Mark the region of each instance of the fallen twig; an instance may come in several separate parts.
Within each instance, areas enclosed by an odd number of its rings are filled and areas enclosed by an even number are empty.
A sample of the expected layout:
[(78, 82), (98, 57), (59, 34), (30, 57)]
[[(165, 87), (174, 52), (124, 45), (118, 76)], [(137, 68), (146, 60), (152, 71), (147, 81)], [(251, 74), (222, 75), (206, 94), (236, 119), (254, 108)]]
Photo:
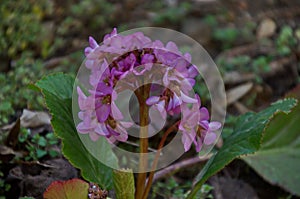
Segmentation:
[(203, 162), (209, 159), (212, 155), (211, 153), (206, 156), (202, 158), (197, 156), (189, 159), (184, 160), (165, 168), (159, 171), (154, 174), (153, 182), (154, 182), (168, 175), (170, 175), (183, 168), (191, 166), (198, 163)]

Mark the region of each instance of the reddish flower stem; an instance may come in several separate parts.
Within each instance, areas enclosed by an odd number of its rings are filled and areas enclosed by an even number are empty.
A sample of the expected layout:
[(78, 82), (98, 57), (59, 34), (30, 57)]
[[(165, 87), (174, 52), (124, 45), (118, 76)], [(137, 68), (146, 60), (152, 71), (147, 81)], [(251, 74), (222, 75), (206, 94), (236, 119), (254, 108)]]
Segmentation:
[(140, 111), (140, 124), (141, 128), (140, 133), (141, 136), (140, 141), (140, 156), (139, 167), (139, 171), (137, 179), (136, 188), (135, 198), (137, 199), (141, 199), (142, 198), (145, 187), (146, 177), (147, 179), (147, 173), (143, 172), (147, 169), (148, 165), (148, 158), (146, 154), (147, 154), (148, 150), (148, 130), (147, 126), (149, 122), (148, 114), (149, 110), (149, 108), (147, 104), (146, 103), (147, 98), (148, 100), (150, 87), (149, 85), (144, 85), (136, 91), (136, 95), (137, 95), (139, 101)]
[(149, 193), (152, 183), (155, 172), (155, 168), (157, 167), (158, 159), (159, 161), (159, 156), (161, 152), (162, 147), (163, 147), (166, 140), (169, 134), (171, 133), (179, 127), (176, 127), (180, 124), (180, 120), (179, 120), (168, 129), (164, 134), (159, 144), (154, 160), (152, 166), (151, 171), (149, 175), (148, 179), (143, 195), (142, 199), (147, 199), (147, 197)]

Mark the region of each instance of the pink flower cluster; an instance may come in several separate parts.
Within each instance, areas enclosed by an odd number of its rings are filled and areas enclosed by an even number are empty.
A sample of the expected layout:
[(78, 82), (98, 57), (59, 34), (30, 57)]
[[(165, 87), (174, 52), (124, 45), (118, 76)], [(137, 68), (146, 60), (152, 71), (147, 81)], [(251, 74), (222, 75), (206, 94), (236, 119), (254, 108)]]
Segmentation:
[[(79, 133), (88, 133), (94, 142), (101, 136), (105, 136), (111, 143), (117, 140), (123, 142), (128, 139), (127, 129), (131, 127), (132, 123), (123, 121), (123, 116), (114, 101), (117, 97), (117, 93), (115, 87), (118, 81), (123, 80), (131, 76), (143, 76), (154, 79), (165, 88), (159, 88), (154, 84), (150, 87), (151, 96), (146, 100), (146, 104), (157, 110), (166, 118), (166, 113), (172, 116), (181, 114), (182, 118), (178, 128), (181, 133), (185, 151), (189, 150), (192, 144), (196, 145), (196, 150), (200, 151), (203, 144), (209, 145), (214, 143), (216, 139), (215, 131), (221, 127), (220, 122), (210, 122), (208, 109), (201, 107), (200, 99), (195, 93), (192, 97), (189, 95), (195, 84), (195, 78), (198, 74), (197, 68), (191, 64), (191, 57), (189, 53), (182, 54), (174, 42), (169, 42), (165, 45), (159, 40), (153, 41), (142, 33), (138, 32), (124, 36), (118, 34), (116, 28), (111, 33), (106, 35), (100, 46), (91, 36), (89, 39), (90, 46), (85, 49), (86, 60), (85, 64), (86, 68), (90, 70), (90, 75), (89, 82), (93, 89), (90, 89), (86, 95), (79, 86), (77, 87), (78, 101), (80, 111), (78, 115), (81, 122), (76, 126)], [(128, 85), (135, 86), (134, 78), (128, 81)]]

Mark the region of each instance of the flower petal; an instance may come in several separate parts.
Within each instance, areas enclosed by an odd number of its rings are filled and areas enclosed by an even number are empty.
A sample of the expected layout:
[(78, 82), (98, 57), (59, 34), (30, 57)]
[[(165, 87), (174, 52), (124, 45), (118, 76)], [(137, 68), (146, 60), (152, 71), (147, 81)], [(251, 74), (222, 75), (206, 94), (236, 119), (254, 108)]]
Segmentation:
[(209, 113), (207, 109), (208, 108), (203, 107), (201, 108), (200, 109), (200, 121), (205, 120), (209, 120)]
[(168, 74), (169, 70), (167, 70), (163, 77), (163, 82), (164, 86), (168, 86), (169, 84)]
[(93, 49), (97, 47), (98, 47), (98, 45), (96, 41), (93, 37), (90, 36), (89, 39), (89, 43), (91, 48)]
[(153, 96), (149, 97), (146, 101), (147, 106), (148, 105), (152, 105), (157, 103), (160, 99), (160, 97), (158, 96)]
[(196, 147), (196, 152), (200, 152), (201, 149), (203, 144), (201, 138), (200, 137), (196, 137), (195, 141), (194, 142), (194, 143)]
[(115, 120), (119, 120), (123, 119), (123, 116), (121, 112), (114, 102), (112, 102), (111, 105), (111, 115)]
[(210, 132), (208, 133), (207, 134), (204, 139), (204, 143), (205, 145), (209, 145), (213, 144), (216, 140), (217, 136), (215, 133)]
[(110, 113), (111, 109), (110, 105), (106, 104), (103, 104), (99, 106), (96, 110), (96, 114), (97, 118), (100, 123), (105, 122), (108, 117)]
[(79, 86), (77, 86), (78, 99), (78, 103), (80, 110), (87, 110), (89, 109), (91, 105), (89, 105), (88, 101), (88, 97), (84, 94)]
[(95, 127), (95, 132), (100, 135), (105, 136), (109, 136), (109, 133), (104, 123), (98, 123), (96, 129)]
[(99, 139), (99, 135), (94, 132), (91, 132), (90, 131), (89, 136), (91, 139), (91, 140), (95, 142), (96, 141)]
[(214, 121), (209, 123), (209, 128), (211, 131), (215, 131), (221, 128), (221, 123), (220, 122), (216, 122)]
[(125, 128), (129, 128), (134, 124), (131, 122), (119, 122), (121, 126), (123, 126)]
[(88, 53), (89, 54), (94, 50), (90, 47), (86, 47), (84, 51), (86, 57), (87, 55), (88, 57)]
[(123, 142), (127, 141), (128, 137), (128, 133), (127, 132), (123, 127), (119, 126), (118, 125), (116, 129), (120, 134), (117, 136), (114, 137), (119, 141)]
[(80, 122), (77, 126), (78, 127), (76, 127), (78, 132), (82, 134), (86, 134), (92, 131), (93, 130), (90, 126), (85, 124), (84, 122)]
[(184, 132), (181, 133), (183, 133), (182, 138), (182, 142), (184, 145), (185, 152), (186, 152), (190, 149), (191, 145), (193, 142), (196, 136), (195, 132), (188, 133)]
[(181, 91), (180, 92), (181, 96), (180, 97), (183, 102), (190, 103), (197, 103), (198, 102), (197, 99), (192, 98), (186, 95)]

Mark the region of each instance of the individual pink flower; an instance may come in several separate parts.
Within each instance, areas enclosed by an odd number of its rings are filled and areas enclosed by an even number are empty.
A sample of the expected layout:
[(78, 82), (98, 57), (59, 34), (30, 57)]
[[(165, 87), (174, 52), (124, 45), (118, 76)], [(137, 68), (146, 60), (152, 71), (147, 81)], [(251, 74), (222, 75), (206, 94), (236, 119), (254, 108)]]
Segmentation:
[[(199, 117), (199, 113), (198, 111), (194, 111), (189, 109), (185, 103), (182, 107), (181, 111), (182, 115), (182, 119), (180, 122), (180, 123), (179, 127), (178, 127), (182, 134), (182, 143), (183, 141), (185, 151), (187, 151), (190, 149), (191, 145), (194, 141), (197, 135), (196, 133), (198, 128)], [(194, 105), (192, 109), (195, 109)]]
[[(91, 140), (96, 141), (100, 136), (104, 136), (113, 142), (117, 140), (120, 141), (126, 141), (128, 136), (125, 129), (131, 126), (133, 124), (126, 122), (118, 121), (122, 119), (122, 115), (114, 103), (113, 103), (108, 107), (102, 103), (101, 101), (99, 105), (94, 102), (100, 99), (94, 95), (100, 95), (104, 94), (109, 93), (109, 89), (101, 94), (96, 93), (87, 97), (82, 91), (79, 86), (77, 87), (78, 99), (78, 103), (81, 110), (78, 114), (79, 119), (82, 121), (77, 125), (77, 129), (80, 133), (85, 134), (89, 134)], [(98, 112), (101, 109), (96, 106), (102, 106), (101, 110), (105, 113), (103, 115)], [(104, 116), (106, 119), (104, 120)]]
[(181, 130), (182, 136), (182, 143), (183, 141), (185, 151), (188, 151), (190, 148), (192, 143), (194, 143), (196, 151), (199, 152), (204, 144), (209, 145), (213, 144), (217, 138), (216, 131), (221, 128), (221, 122), (209, 122), (209, 114), (208, 110), (204, 107), (200, 107), (201, 103), (200, 99), (198, 95), (196, 95), (195, 99), (199, 100), (197, 104), (193, 104), (192, 108), (190, 109), (184, 104), (181, 109), (183, 116), (179, 126), (179, 130)]

